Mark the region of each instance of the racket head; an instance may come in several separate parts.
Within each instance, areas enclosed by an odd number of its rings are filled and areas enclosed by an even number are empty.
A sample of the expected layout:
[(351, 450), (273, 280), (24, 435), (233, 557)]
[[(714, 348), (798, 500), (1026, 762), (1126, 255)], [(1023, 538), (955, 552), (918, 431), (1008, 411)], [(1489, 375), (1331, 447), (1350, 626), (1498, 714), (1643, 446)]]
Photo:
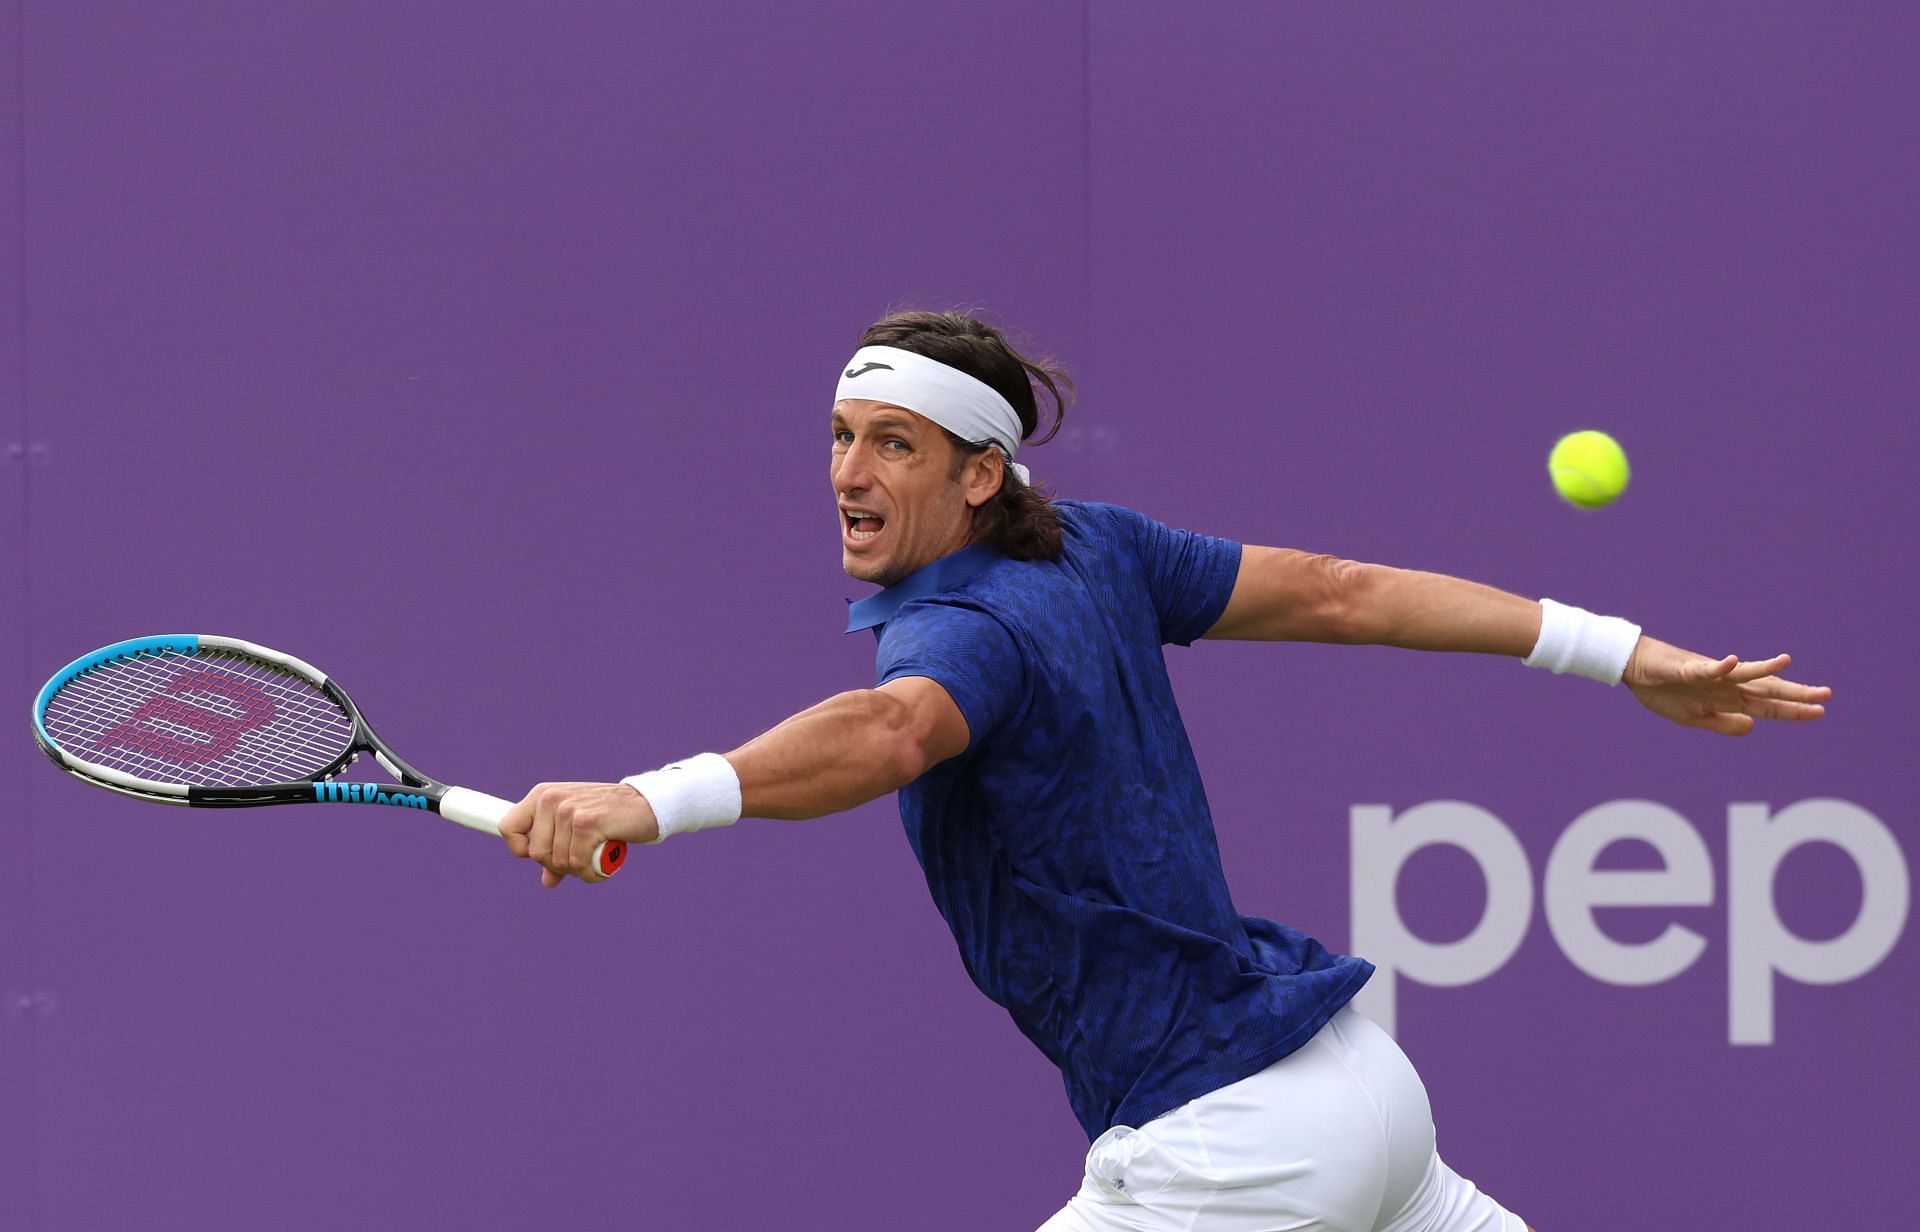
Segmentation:
[(35, 698), (33, 718), (35, 739), (56, 766), (94, 785), (149, 801), (189, 805), (197, 789), (277, 788), (335, 774), (349, 762), (368, 736), (365, 725), (345, 692), (306, 662), (253, 643), (211, 635), (177, 634), (128, 639), (79, 657), (51, 678)]

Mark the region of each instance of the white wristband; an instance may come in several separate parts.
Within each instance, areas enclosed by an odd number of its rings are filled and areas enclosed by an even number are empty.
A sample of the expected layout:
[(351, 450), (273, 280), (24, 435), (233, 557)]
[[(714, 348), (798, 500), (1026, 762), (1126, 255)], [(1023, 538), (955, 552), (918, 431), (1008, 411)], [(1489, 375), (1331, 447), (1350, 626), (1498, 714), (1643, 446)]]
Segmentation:
[(1558, 674), (1571, 672), (1613, 685), (1619, 683), (1641, 634), (1640, 627), (1618, 617), (1601, 617), (1590, 612), (1542, 598), (1542, 628), (1535, 648), (1524, 661), (1527, 667), (1545, 668)]
[(648, 772), (621, 779), (645, 796), (655, 815), (659, 831), (654, 844), (676, 834), (734, 824), (740, 817), (742, 807), (741, 788), (737, 774), (724, 755), (704, 753)]

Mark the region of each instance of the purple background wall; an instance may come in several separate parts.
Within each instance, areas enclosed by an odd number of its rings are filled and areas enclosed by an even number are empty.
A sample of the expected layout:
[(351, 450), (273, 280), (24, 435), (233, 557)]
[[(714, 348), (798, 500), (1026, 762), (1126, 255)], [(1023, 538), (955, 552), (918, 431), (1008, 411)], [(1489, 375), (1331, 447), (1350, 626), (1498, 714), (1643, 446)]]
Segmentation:
[[(220, 631), (291, 649), (342, 678), (387, 736), (429, 770), (507, 795), (541, 778), (608, 778), (744, 737), (823, 695), (870, 681), (871, 641), (838, 635), (842, 599), (865, 592), (837, 571), (824, 422), (833, 364), (889, 305), (985, 305), (1067, 361), (1083, 390), (1067, 432), (1028, 460), (1064, 494), (1112, 500), (1221, 534), (1448, 572), (1636, 617), (1657, 635), (1713, 653), (1796, 653), (1795, 676), (1836, 686), (1830, 719), (1733, 742), (1662, 725), (1621, 694), (1487, 660), (1365, 648), (1211, 646), (1174, 656), (1240, 906), (1349, 942), (1349, 810), (1457, 798), (1491, 811), (1521, 838), (1537, 883), (1558, 834), (1597, 803), (1646, 798), (1684, 815), (1713, 855), (1712, 905), (1602, 913), (1624, 942), (1681, 922), (1707, 940), (1705, 957), (1669, 983), (1618, 988), (1572, 967), (1536, 905), (1520, 952), (1487, 980), (1455, 989), (1397, 981), (1397, 1032), (1429, 1083), (1449, 1161), (1549, 1231), (1642, 1225), (1782, 1229), (1898, 1220), (1920, 1086), (1909, 1044), (1919, 982), (1909, 933), (1871, 973), (1829, 988), (1777, 980), (1772, 1046), (1728, 1044), (1727, 805), (1839, 797), (1875, 815), (1912, 855), (1912, 466), (1918, 21), (1902, 5), (1372, 6), (977, 4), (20, 4), (0, 9), (7, 293), (0, 294), (1, 594), (18, 652), (0, 657), (0, 694), (21, 705), (50, 670), (92, 645), (149, 631)], [(1084, 1146), (1050, 1068), (967, 983), (886, 801), (803, 827), (758, 821), (644, 854), (610, 888), (540, 893), (531, 868), (450, 826), (342, 810), (215, 816), (147, 810), (63, 780), (16, 733), (0, 745), (0, 994), (0, 1228), (265, 1227), (1031, 1228), (1073, 1191)], [(1637, 467), (1627, 499), (1595, 517), (1556, 504), (1540, 463), (1557, 434), (1589, 425), (1616, 431)], [(1487, 891), (1465, 855), (1434, 847), (1407, 862), (1397, 901), (1416, 932), (1446, 942), (1474, 927)], [(1860, 909), (1861, 877), (1832, 846), (1788, 856), (1774, 890), (1782, 919), (1807, 938), (1836, 936)]]

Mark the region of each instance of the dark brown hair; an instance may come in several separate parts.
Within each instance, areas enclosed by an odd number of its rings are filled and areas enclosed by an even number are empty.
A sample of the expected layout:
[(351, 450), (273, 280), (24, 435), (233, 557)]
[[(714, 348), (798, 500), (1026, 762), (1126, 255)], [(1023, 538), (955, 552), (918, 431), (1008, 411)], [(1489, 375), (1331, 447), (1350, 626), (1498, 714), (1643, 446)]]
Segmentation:
[[(890, 314), (865, 329), (860, 346), (890, 346), (916, 353), (959, 370), (987, 384), (1008, 401), (1020, 419), (1022, 441), (1040, 445), (1058, 433), (1073, 387), (1066, 375), (1051, 359), (1031, 360), (1020, 354), (995, 326), (960, 312), (899, 311)], [(1061, 527), (1049, 494), (1022, 482), (1008, 464), (998, 493), (972, 511), (972, 541), (989, 543), (1014, 559), (1057, 559), (1060, 553)], [(945, 433), (956, 448), (955, 479), (967, 459), (995, 446), (988, 441), (968, 441), (951, 432)], [(1043, 435), (1034, 435), (1040, 424), (1037, 390), (1043, 389), (1052, 397), (1052, 420)]]

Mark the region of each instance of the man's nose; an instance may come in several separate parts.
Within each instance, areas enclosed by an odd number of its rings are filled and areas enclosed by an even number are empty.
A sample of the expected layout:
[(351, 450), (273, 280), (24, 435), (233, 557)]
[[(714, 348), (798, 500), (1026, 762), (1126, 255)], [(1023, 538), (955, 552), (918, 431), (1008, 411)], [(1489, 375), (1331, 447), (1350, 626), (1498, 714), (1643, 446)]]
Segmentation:
[(855, 440), (845, 452), (837, 456), (833, 470), (833, 483), (836, 490), (845, 493), (864, 489), (868, 484), (870, 477), (870, 449), (865, 443)]

